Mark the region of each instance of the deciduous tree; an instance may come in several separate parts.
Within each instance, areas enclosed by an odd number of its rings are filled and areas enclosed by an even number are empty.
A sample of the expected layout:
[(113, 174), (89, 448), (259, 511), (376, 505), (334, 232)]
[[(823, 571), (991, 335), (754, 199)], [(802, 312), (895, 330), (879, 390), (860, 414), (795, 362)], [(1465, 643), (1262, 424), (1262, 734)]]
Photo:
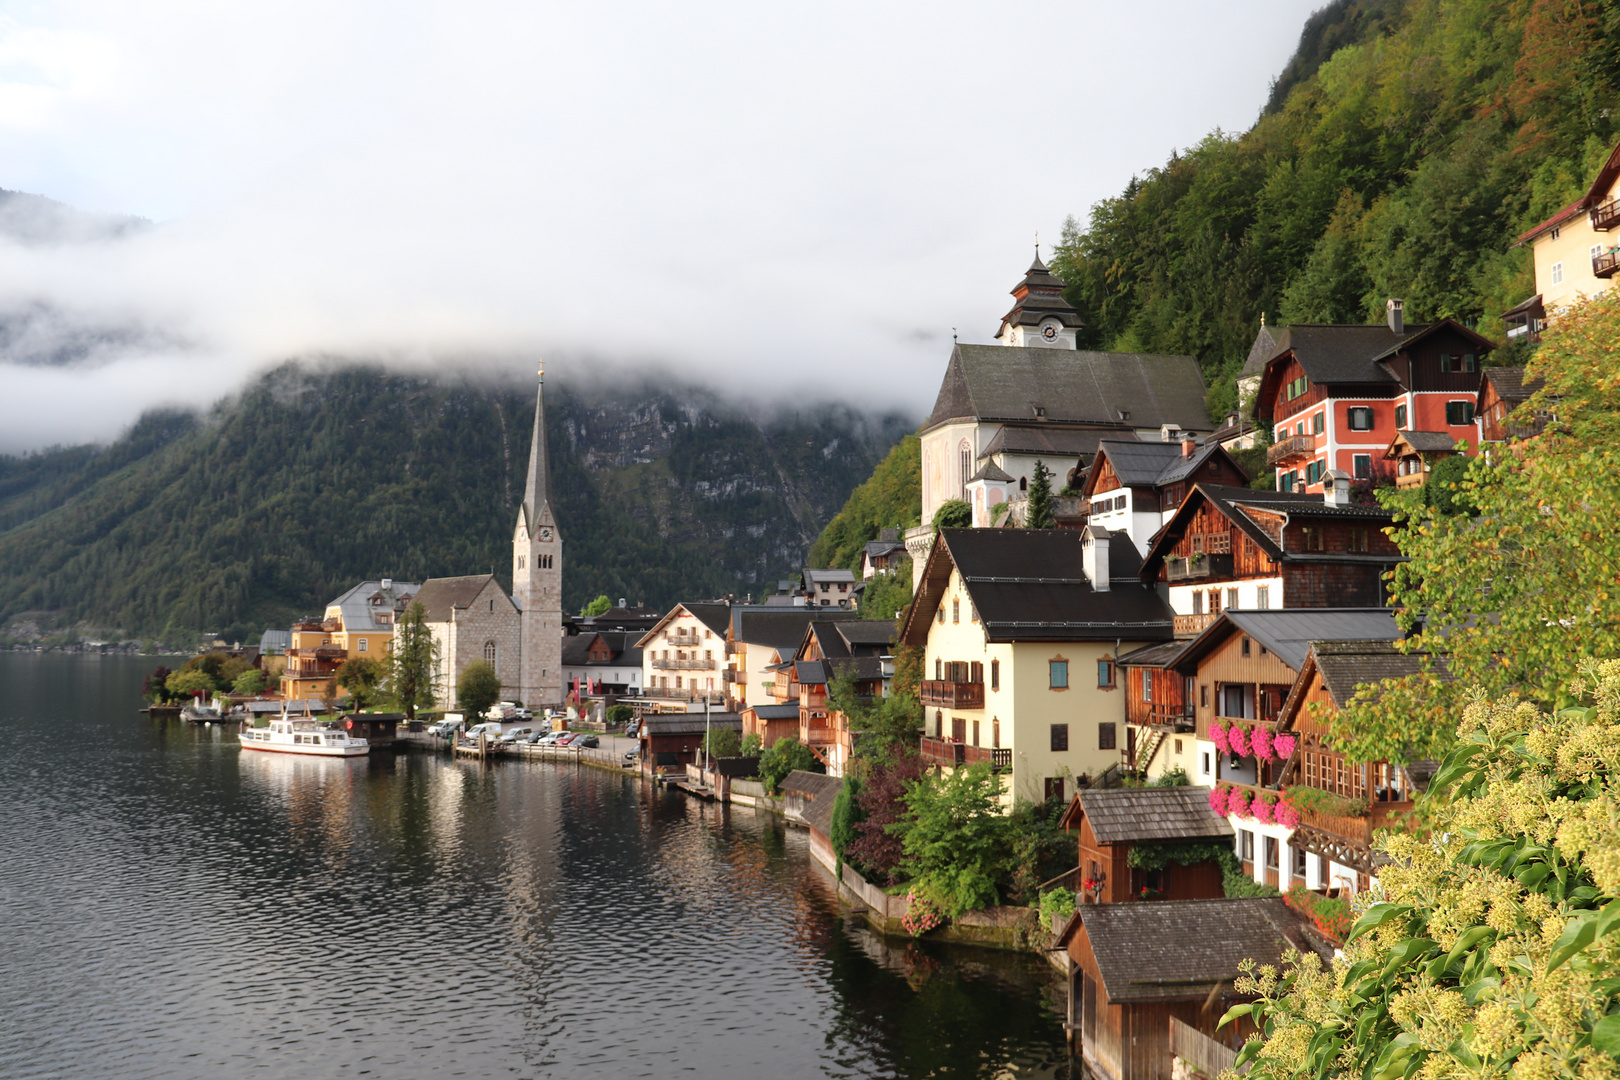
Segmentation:
[(466, 664), (456, 681), (456, 694), (458, 706), (469, 718), (469, 723), (483, 718), (490, 708), (500, 700), (502, 684), (492, 665), (482, 659)]
[(381, 696), (380, 687), (388, 675), (385, 664), (369, 657), (351, 655), (337, 670), (335, 678), (337, 685), (348, 691), (354, 709), (362, 709), (370, 705)]
[(418, 601), (412, 603), (398, 619), (389, 657), (387, 689), (390, 700), (413, 721), (418, 710), (432, 707), (436, 703), (437, 691), (435, 684), (440, 650), (427, 625), (425, 606)]

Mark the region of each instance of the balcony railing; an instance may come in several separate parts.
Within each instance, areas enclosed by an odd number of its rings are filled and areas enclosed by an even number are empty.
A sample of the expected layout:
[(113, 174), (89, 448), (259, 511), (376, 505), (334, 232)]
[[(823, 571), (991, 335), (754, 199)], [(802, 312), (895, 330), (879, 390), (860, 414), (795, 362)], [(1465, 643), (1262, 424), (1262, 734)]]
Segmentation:
[(1233, 557), (1229, 554), (1196, 553), (1188, 557), (1170, 557), (1166, 559), (1167, 580), (1174, 581), (1209, 578), (1213, 576), (1228, 577), (1233, 573)]
[(317, 647), (294, 649), (288, 650), (288, 655), (293, 657), (326, 659), (331, 658), (346, 658), (346, 650), (337, 646), (321, 646)]
[(655, 659), (651, 660), (652, 668), (671, 670), (713, 670), (716, 662), (712, 659)]
[(1267, 451), (1267, 465), (1274, 465), (1304, 457), (1314, 456), (1316, 449), (1314, 436), (1293, 435), (1277, 441)]
[(973, 746), (945, 738), (922, 735), (919, 747), (920, 755), (925, 764), (941, 765), (953, 768), (983, 762), (989, 764), (995, 772), (1010, 771), (1012, 763), (1012, 748), (990, 748)]
[(1189, 704), (1134, 704), (1130, 707), (1137, 713), (1129, 719), (1139, 725), (1163, 725), (1171, 727), (1178, 732), (1185, 733), (1194, 730), (1196, 722), (1195, 707)]
[(1606, 278), (1612, 277), (1620, 266), (1620, 251), (1609, 251), (1592, 257), (1592, 271), (1595, 277)]
[(649, 699), (694, 702), (702, 702), (706, 696), (711, 704), (724, 704), (724, 695), (722, 691), (708, 691), (698, 688), (687, 689), (683, 688), (649, 687), (643, 691), (643, 696)]
[(1398, 490), (1403, 490), (1422, 486), (1427, 478), (1427, 473), (1422, 471), (1396, 476), (1396, 486)]
[(1594, 231), (1607, 231), (1620, 225), (1620, 199), (1612, 199), (1591, 209), (1589, 213), (1591, 226)]
[(1210, 613), (1187, 615), (1178, 614), (1174, 616), (1173, 627), (1173, 633), (1176, 638), (1192, 638), (1203, 632), (1218, 616)]
[(927, 680), (923, 680), (920, 685), (921, 704), (962, 709), (978, 709), (984, 707), (984, 685), (980, 683), (967, 683)]

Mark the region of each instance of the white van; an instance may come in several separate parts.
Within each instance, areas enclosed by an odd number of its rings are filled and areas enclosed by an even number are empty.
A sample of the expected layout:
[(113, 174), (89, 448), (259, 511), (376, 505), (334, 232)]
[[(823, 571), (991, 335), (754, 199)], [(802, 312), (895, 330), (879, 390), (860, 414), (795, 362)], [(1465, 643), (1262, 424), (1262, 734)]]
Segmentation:
[(476, 740), (481, 734), (486, 736), (491, 740), (497, 739), (501, 734), (503, 725), (498, 722), (487, 722), (478, 724), (467, 730), (465, 734), (467, 738)]

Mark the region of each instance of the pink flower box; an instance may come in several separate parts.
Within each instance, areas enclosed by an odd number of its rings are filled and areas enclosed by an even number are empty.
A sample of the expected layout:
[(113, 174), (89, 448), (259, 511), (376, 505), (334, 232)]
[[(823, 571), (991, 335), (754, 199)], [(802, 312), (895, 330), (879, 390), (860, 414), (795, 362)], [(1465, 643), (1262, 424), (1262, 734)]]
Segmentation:
[(1250, 732), (1250, 744), (1252, 752), (1257, 759), (1264, 759), (1272, 756), (1273, 741), (1270, 731), (1263, 726), (1256, 726)]
[(1228, 741), (1231, 753), (1239, 757), (1245, 757), (1251, 753), (1247, 730), (1235, 724), (1228, 731)]
[(1296, 736), (1289, 734), (1276, 734), (1271, 741), (1274, 752), (1279, 759), (1286, 760), (1291, 757), (1297, 744)]
[(1209, 727), (1209, 734), (1221, 755), (1229, 752), (1228, 729), (1218, 721), (1213, 721)]

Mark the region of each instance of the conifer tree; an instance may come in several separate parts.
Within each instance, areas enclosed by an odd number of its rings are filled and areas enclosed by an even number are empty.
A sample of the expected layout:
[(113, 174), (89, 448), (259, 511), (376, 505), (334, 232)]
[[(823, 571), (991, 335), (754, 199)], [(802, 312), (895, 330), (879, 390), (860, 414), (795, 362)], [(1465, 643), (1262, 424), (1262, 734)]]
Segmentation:
[(415, 601), (398, 619), (389, 660), (388, 692), (393, 703), (413, 721), (418, 709), (432, 708), (436, 701), (434, 682), (439, 656), (439, 647), (427, 626), (425, 605)]
[(1033, 475), (1029, 490), (1026, 523), (1026, 528), (1053, 528), (1055, 524), (1051, 503), (1050, 472), (1038, 458), (1034, 464)]

